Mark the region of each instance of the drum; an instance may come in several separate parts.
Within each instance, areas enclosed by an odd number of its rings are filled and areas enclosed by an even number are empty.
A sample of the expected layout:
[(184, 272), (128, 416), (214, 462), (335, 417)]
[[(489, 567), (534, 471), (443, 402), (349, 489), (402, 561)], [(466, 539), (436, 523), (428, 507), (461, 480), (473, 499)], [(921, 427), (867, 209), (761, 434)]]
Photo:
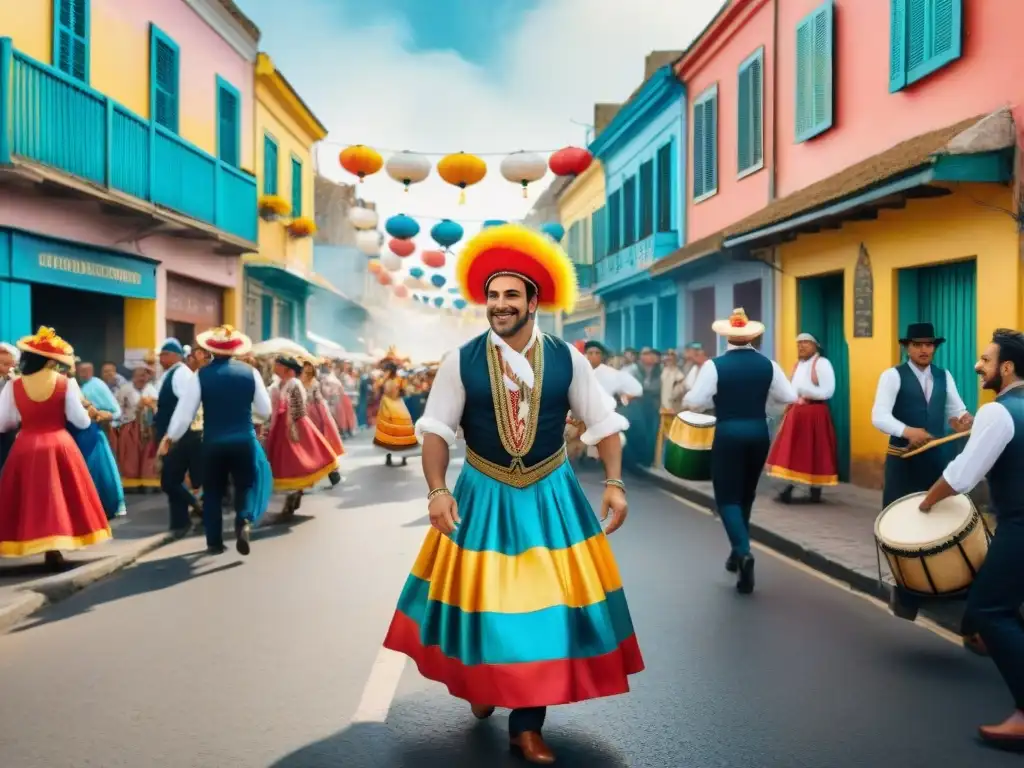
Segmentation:
[(986, 557), (991, 536), (981, 515), (969, 497), (963, 494), (948, 498), (935, 505), (930, 512), (920, 512), (919, 505), (927, 493), (921, 492), (908, 495), (888, 505), (876, 519), (874, 532), (877, 545), (886, 559), (896, 583), (912, 593), (930, 596), (948, 596), (960, 594), (970, 586)]
[(664, 466), (667, 472), (681, 479), (700, 481), (711, 480), (711, 449), (714, 438), (716, 418), (706, 414), (684, 411), (676, 416), (669, 430), (665, 448)]

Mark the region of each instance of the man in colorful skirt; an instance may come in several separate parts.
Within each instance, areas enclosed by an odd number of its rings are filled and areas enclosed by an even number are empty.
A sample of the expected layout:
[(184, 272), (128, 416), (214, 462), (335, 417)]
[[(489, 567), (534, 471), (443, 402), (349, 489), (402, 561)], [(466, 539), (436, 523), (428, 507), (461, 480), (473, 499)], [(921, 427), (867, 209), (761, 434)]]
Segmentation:
[(780, 494), (779, 501), (791, 504), (795, 484), (809, 486), (811, 502), (817, 503), (821, 501), (822, 486), (838, 486), (838, 471), (836, 438), (828, 403), (835, 393), (835, 372), (828, 359), (822, 356), (820, 346), (815, 337), (808, 333), (801, 333), (797, 338), (798, 361), (791, 376), (791, 383), (798, 396), (798, 400), (787, 409), (777, 436), (767, 459), (766, 467), (769, 475), (790, 482)]
[[(547, 765), (556, 759), (541, 735), (547, 707), (628, 692), (628, 676), (644, 669), (618, 569), (606, 536), (621, 527), (627, 514), (619, 433), (629, 426), (598, 382), (590, 363), (577, 349), (536, 329), (536, 310), (572, 311), (577, 291), (572, 264), (560, 247), (545, 236), (515, 224), (483, 229), (460, 253), (456, 272), (464, 297), (487, 308), (491, 329), (443, 359), (416, 433), (421, 442), (431, 528), (406, 584), (384, 646), (413, 658), (423, 676), (444, 683), (452, 694), (469, 702), (476, 718), (489, 718), (497, 707), (510, 708), (510, 746), (529, 763)], [(604, 531), (566, 459), (563, 430), (569, 410), (588, 425), (581, 440), (598, 447), (606, 475), (600, 520), (612, 519)], [(445, 484), (450, 454), (460, 424), (466, 439), (466, 461), (453, 492)]]

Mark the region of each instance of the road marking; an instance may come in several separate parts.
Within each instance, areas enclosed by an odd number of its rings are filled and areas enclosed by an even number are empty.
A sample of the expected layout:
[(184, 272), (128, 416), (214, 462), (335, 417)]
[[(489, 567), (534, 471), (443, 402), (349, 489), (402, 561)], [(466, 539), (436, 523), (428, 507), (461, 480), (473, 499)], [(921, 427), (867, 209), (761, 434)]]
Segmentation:
[[(827, 583), (867, 602), (891, 616), (889, 607), (886, 603), (871, 595), (858, 591), (848, 584), (825, 574), (799, 561), (789, 557), (759, 542), (751, 541), (751, 547), (811, 576)], [(929, 619), (919, 615), (912, 623), (959, 647), (963, 646), (963, 638), (939, 625)], [(664, 489), (658, 488), (660, 492), (681, 504), (709, 517), (717, 516), (708, 508), (674, 494)]]
[(407, 662), (406, 656), (381, 646), (364, 689), (358, 706), (351, 723), (385, 723), (391, 706), (396, 695), (398, 686)]

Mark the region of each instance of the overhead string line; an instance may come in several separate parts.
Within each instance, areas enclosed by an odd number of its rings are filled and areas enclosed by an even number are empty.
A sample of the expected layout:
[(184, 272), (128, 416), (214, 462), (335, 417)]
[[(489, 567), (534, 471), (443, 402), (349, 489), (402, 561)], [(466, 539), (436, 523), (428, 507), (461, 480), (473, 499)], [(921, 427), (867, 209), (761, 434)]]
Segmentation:
[(410, 149), (394, 149), (377, 146), (366, 142), (346, 143), (328, 140), (321, 140), (321, 145), (344, 149), (356, 146), (364, 146), (369, 147), (383, 154), (398, 154), (404, 152), (409, 152), (428, 157), (442, 157), (452, 154), (462, 153), (475, 155), (481, 157), (492, 157), (505, 156), (522, 152), (543, 155), (549, 155), (559, 151), (562, 147), (551, 149), (519, 149), (501, 152), (471, 152), (463, 150), (448, 152), (428, 152)]

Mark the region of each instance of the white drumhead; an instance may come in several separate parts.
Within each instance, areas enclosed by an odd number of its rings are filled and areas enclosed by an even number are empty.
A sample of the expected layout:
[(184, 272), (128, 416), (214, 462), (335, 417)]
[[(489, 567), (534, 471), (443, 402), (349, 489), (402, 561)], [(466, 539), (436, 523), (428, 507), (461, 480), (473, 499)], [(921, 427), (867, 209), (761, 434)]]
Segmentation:
[(677, 418), (692, 426), (699, 427), (706, 427), (716, 425), (716, 417), (706, 414), (689, 411), (683, 411), (677, 415)]
[(929, 512), (921, 512), (919, 507), (926, 494), (922, 492), (908, 496), (893, 503), (882, 512), (876, 523), (876, 536), (885, 543), (895, 547), (922, 547), (943, 541), (961, 529), (974, 513), (975, 509), (969, 497), (963, 494), (947, 498), (933, 506)]

